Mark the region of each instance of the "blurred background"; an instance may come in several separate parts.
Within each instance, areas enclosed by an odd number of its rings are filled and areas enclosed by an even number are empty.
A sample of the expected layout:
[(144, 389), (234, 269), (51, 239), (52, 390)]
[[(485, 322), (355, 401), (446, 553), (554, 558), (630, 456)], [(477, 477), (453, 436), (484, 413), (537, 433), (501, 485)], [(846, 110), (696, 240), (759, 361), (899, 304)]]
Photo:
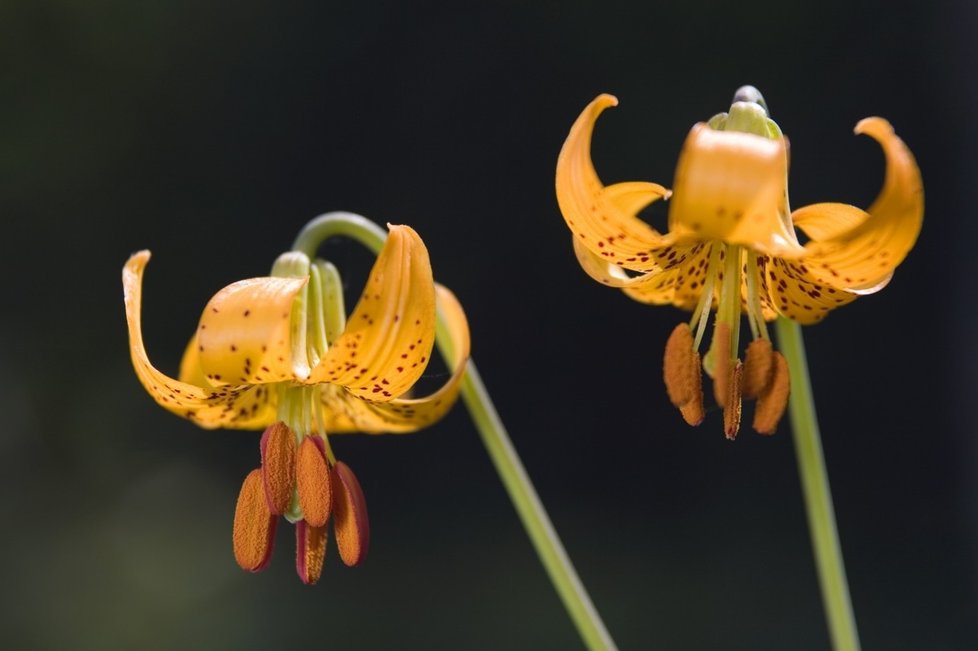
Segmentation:
[[(726, 109), (738, 85), (758, 85), (792, 144), (792, 205), (826, 201), (869, 205), (881, 184), (884, 162), (876, 144), (851, 132), (865, 115), (887, 116), (916, 155), (924, 174), (928, 211), (918, 244), (885, 292), (859, 300), (805, 332), (853, 602), (865, 649), (974, 649), (978, 638), (978, 443), (976, 439), (976, 232), (978, 10), (970, 3), (943, 0), (911, 6), (843, 1), (726, 3), (713, 0), (521, 3), (6, 0), (0, 6), (0, 201), (5, 292), (0, 323), (0, 516), (3, 520), (0, 634), (8, 648), (95, 649), (251, 648), (582, 649), (463, 408), (416, 436), (333, 438), (334, 449), (358, 474), (369, 502), (373, 536), (370, 558), (356, 570), (343, 567), (331, 545), (320, 585), (306, 588), (295, 576), (292, 528), (282, 522), (274, 561), (264, 574), (239, 571), (229, 541), (240, 480), (259, 462), (257, 432), (203, 431), (155, 406), (134, 377), (128, 355), (120, 272), (131, 251), (152, 248), (144, 305), (145, 338), (154, 363), (171, 374), (209, 296), (233, 280), (264, 274), (309, 218), (338, 208), (415, 227), (427, 242), (437, 278), (458, 293), (471, 321), (474, 357), (546, 506), (601, 614), (622, 649), (825, 649), (829, 647), (788, 426), (766, 439), (745, 428), (736, 442), (725, 441), (717, 412), (698, 429), (687, 428), (666, 398), (659, 367), (666, 336), (684, 315), (673, 308), (648, 308), (588, 279), (578, 267), (552, 191), (555, 159), (573, 119), (597, 93), (614, 92), (622, 103), (599, 121), (593, 156), (604, 181), (671, 180), (677, 155), (690, 125)], [(321, 251), (345, 270), (354, 301), (370, 260), (353, 242), (335, 242)]]

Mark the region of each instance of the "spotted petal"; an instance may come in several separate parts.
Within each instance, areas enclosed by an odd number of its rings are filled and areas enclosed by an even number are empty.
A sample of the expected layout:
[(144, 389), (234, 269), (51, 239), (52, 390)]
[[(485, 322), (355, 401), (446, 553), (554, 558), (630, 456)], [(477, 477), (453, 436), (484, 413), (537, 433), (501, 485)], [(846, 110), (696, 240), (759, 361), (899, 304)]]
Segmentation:
[(406, 226), (389, 226), (390, 234), (374, 265), (360, 300), (353, 312), (343, 333), (313, 371), (309, 381), (338, 384), (347, 387), (354, 395), (376, 401), (388, 401), (405, 393), (423, 373), (431, 354), (435, 336), (435, 290), (428, 254), (423, 242), (414, 230)]
[(222, 289), (209, 301), (201, 317), (196, 337), (201, 369), (212, 385), (221, 386), (229, 383), (256, 384), (291, 380), (308, 373), (307, 368), (295, 368), (292, 353), (293, 308), (297, 298), (308, 282), (308, 278), (261, 277), (238, 281)]
[(813, 238), (806, 246), (805, 262), (811, 276), (828, 286), (860, 294), (870, 293), (884, 286), (894, 270), (914, 245), (922, 225), (923, 211), (923, 189), (919, 170), (912, 154), (887, 121), (876, 116), (859, 121), (855, 129), (856, 134), (868, 134), (881, 145), (886, 159), (886, 171), (884, 183), (879, 195), (867, 212), (838, 204), (816, 204), (796, 210), (792, 219)]
[(149, 251), (141, 251), (130, 257), (123, 270), (123, 285), (130, 344), (130, 352), (135, 371), (140, 381), (154, 400), (168, 411), (192, 420), (203, 427), (261, 428), (274, 421), (274, 408), (269, 409), (268, 394), (264, 387), (251, 387), (244, 385), (217, 388), (203, 387), (171, 378), (158, 370), (149, 361), (141, 333), (141, 299), (143, 274), (150, 257)]
[(674, 238), (662, 235), (636, 216), (636, 212), (655, 200), (669, 196), (669, 191), (659, 185), (650, 183), (618, 184), (630, 187), (632, 197), (618, 201), (607, 190), (599, 178), (593, 166), (590, 155), (591, 137), (597, 117), (608, 107), (617, 105), (617, 98), (604, 93), (589, 104), (572, 127), (558, 158), (556, 177), (556, 193), (562, 215), (577, 240), (595, 255), (628, 269), (642, 273), (658, 269), (656, 252), (672, 243)]
[(387, 402), (374, 402), (361, 399), (337, 386), (324, 391), (323, 396), (327, 432), (332, 433), (363, 432), (368, 433), (401, 433), (412, 432), (430, 425), (443, 417), (450, 409), (456, 400), (470, 351), (470, 340), (468, 324), (461, 306), (451, 291), (440, 285), (436, 285), (438, 306), (446, 324), (448, 362), (454, 369), (452, 375), (446, 383), (430, 396), (414, 399), (397, 399)]

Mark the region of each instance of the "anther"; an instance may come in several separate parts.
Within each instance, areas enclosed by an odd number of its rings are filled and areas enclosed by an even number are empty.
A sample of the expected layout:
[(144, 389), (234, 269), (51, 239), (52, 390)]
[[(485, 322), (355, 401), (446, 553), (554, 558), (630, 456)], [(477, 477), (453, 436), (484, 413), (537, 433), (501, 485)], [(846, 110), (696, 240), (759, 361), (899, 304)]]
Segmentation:
[(729, 375), (729, 381), (727, 385), (728, 391), (723, 409), (725, 435), (727, 439), (732, 440), (736, 438), (740, 426), (742, 406), (741, 393), (740, 387), (743, 371), (743, 365), (738, 361)]
[(301, 520), (296, 523), (296, 566), (297, 574), (305, 585), (313, 585), (320, 579), (324, 562), (328, 532), (327, 527), (311, 527), (305, 520)]
[(743, 397), (749, 399), (756, 399), (764, 393), (772, 381), (774, 368), (774, 352), (770, 341), (762, 338), (753, 340), (748, 346), (745, 353), (742, 390)]
[(265, 430), (260, 443), (264, 489), (270, 512), (279, 516), (288, 509), (295, 486), (295, 460), (296, 450), (295, 435), (287, 425), (280, 421), (270, 426)]
[(773, 372), (771, 381), (765, 392), (758, 398), (754, 414), (753, 427), (758, 433), (770, 435), (774, 433), (787, 405), (790, 389), (790, 381), (789, 368), (786, 360), (779, 352), (773, 352)]
[(270, 513), (265, 495), (261, 469), (256, 469), (251, 471), (242, 484), (235, 511), (232, 534), (234, 555), (240, 567), (251, 572), (258, 572), (266, 567), (270, 559), (274, 541), (276, 516)]
[[(697, 354), (693, 348), (694, 341), (692, 333), (688, 324), (684, 322), (676, 326), (667, 341), (664, 358), (663, 369), (664, 380), (669, 398), (673, 405), (680, 408), (694, 400), (697, 392), (702, 393), (700, 376), (701, 372)], [(702, 395), (699, 400), (702, 404)]]
[(299, 447), (296, 464), (296, 481), (298, 492), (299, 504), (306, 522), (313, 527), (323, 527), (329, 519), (333, 501), (331, 475), (325, 456), (323, 442), (317, 436), (306, 436)]
[(685, 404), (679, 407), (681, 413), (686, 423), (692, 426), (697, 426), (705, 419), (704, 400), (702, 386), (701, 361), (699, 353), (693, 351), (693, 357), (694, 371), (691, 376), (692, 390), (692, 399)]
[(348, 566), (356, 566), (364, 560), (369, 549), (370, 531), (365, 499), (359, 483), (352, 471), (345, 463), (337, 461), (332, 471), (335, 492), (334, 515), (334, 526), (338, 550), (343, 561)]

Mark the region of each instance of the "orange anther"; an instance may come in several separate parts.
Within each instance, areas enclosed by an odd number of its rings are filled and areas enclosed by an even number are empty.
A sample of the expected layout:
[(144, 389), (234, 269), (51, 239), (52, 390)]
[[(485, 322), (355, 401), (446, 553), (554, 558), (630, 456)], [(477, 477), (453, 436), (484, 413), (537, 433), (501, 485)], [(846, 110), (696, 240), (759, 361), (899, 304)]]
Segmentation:
[(328, 533), (327, 527), (311, 527), (304, 519), (295, 523), (296, 535), (296, 570), (303, 583), (310, 585), (317, 583), (321, 575), (325, 556)]
[(701, 361), (699, 353), (693, 351), (693, 364), (695, 371), (690, 378), (692, 386), (691, 391), (692, 399), (685, 404), (679, 407), (681, 413), (687, 424), (694, 426), (700, 425), (705, 418), (704, 401), (702, 386)]
[(317, 436), (311, 435), (304, 438), (298, 449), (296, 465), (296, 480), (299, 502), (305, 520), (313, 527), (323, 527), (329, 519), (332, 502), (332, 495), (330, 471), (325, 456), (322, 441)]
[(774, 368), (773, 355), (773, 349), (770, 341), (766, 339), (756, 339), (747, 346), (745, 354), (742, 393), (745, 398), (754, 399), (763, 394), (772, 380), (772, 373)]
[(730, 440), (735, 439), (739, 430), (741, 418), (742, 404), (740, 387), (742, 379), (743, 368), (741, 363), (737, 361), (736, 365), (732, 370), (728, 377), (726, 401), (723, 410), (725, 435)]
[(700, 376), (701, 372), (694, 346), (694, 339), (688, 323), (680, 323), (674, 329), (667, 341), (664, 357), (663, 370), (664, 380), (670, 400), (673, 405), (680, 408), (695, 399), (695, 386), (701, 383)]
[(335, 492), (334, 515), (334, 526), (338, 549), (343, 562), (349, 566), (355, 566), (362, 562), (366, 556), (369, 548), (370, 530), (365, 499), (360, 485), (351, 469), (342, 462), (337, 462), (333, 469)]
[(282, 422), (276, 422), (265, 430), (261, 440), (262, 469), (265, 492), (270, 512), (279, 516), (288, 509), (295, 486), (296, 443), (294, 434), (289, 427)]
[(772, 380), (765, 393), (758, 398), (754, 415), (753, 426), (756, 431), (762, 434), (773, 434), (786, 408), (790, 392), (790, 380), (789, 369), (786, 359), (779, 353), (774, 351), (773, 356), (774, 367)]
[(241, 568), (253, 573), (264, 569), (270, 559), (274, 540), (276, 516), (270, 513), (265, 495), (261, 469), (255, 469), (245, 478), (240, 491), (236, 507), (233, 525), (233, 546), (235, 558)]

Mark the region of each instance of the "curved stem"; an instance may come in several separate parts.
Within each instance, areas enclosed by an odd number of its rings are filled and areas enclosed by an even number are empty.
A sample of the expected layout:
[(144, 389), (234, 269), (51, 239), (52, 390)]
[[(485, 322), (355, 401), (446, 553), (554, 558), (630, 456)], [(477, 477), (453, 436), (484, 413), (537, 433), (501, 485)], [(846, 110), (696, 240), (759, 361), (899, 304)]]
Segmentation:
[[(587, 648), (593, 651), (611, 651), (617, 649), (578, 576), (542, 504), (477, 371), (474, 362), (470, 359), (461, 384), (460, 392), (490, 457), (549, 576)], [(370, 220), (352, 213), (334, 212), (315, 218), (301, 231), (293, 246), (293, 250), (301, 251), (313, 259), (319, 246), (326, 238), (341, 235), (354, 238), (376, 253), (381, 250), (387, 234)], [(450, 368), (457, 362), (447, 333), (447, 325), (439, 310), (436, 341)]]
[(462, 397), (481, 435), (483, 442), (536, 550), (582, 639), (591, 651), (617, 649), (580, 580), (527, 474), (497, 413), (473, 362), (470, 360), (461, 388)]
[(779, 317), (776, 323), (779, 347), (789, 366), (791, 389), (789, 408), (799, 470), (823, 601), (833, 646), (836, 651), (859, 651), (860, 647), (838, 535), (828, 478), (822, 449), (801, 329), (796, 322)]

